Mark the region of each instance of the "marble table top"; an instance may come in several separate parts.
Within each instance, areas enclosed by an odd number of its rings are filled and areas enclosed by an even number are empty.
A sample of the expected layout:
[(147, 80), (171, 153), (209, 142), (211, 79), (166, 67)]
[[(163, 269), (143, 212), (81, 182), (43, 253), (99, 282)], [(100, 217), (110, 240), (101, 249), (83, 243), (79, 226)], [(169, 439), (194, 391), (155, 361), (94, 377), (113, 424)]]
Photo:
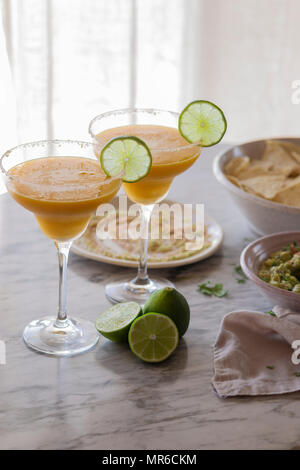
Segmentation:
[[(233, 269), (233, 264), (239, 264), (239, 256), (247, 238), (253, 238), (243, 218), (236, 210), (229, 196), (216, 181), (212, 173), (212, 161), (215, 154), (223, 148), (219, 147), (206, 150), (194, 166), (174, 181), (168, 197), (185, 202), (204, 202), (206, 212), (218, 220), (225, 230), (225, 240), (222, 248), (210, 259), (180, 268), (161, 270), (160, 274), (169, 278), (186, 295), (191, 307), (191, 323), (188, 331), (174, 355), (167, 361), (159, 365), (143, 364), (123, 345), (118, 345), (103, 339), (95, 349), (83, 355), (62, 359), (44, 356), (27, 349), (22, 340), (22, 330), (29, 321), (56, 312), (58, 275), (57, 258), (53, 244), (42, 235), (32, 215), (21, 208), (5, 194), (0, 197), (0, 250), (1, 254), (0, 275), (0, 303), (1, 307), (0, 340), (5, 341), (7, 350), (6, 365), (0, 365), (0, 449), (276, 449), (300, 448), (299, 393), (281, 396), (219, 399), (211, 386), (212, 368), (212, 348), (222, 317), (231, 310), (245, 308), (267, 311), (272, 307), (248, 280), (245, 284), (237, 284)], [(69, 312), (93, 321), (109, 304), (104, 295), (104, 284), (123, 275), (133, 276), (134, 270), (102, 264), (71, 254), (69, 266)], [(221, 281), (229, 291), (228, 299), (208, 298), (197, 292), (197, 284), (204, 280)]]

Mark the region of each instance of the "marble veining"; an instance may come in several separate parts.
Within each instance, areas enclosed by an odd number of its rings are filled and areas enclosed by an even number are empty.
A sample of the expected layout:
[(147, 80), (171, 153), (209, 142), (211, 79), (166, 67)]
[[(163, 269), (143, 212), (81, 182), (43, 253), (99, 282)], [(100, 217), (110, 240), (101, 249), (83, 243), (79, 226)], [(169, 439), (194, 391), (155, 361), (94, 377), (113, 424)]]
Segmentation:
[[(167, 361), (159, 365), (144, 364), (132, 355), (126, 346), (113, 344), (103, 338), (95, 349), (83, 355), (67, 359), (47, 357), (30, 351), (23, 343), (21, 336), (23, 328), (30, 320), (56, 311), (58, 274), (56, 254), (51, 242), (41, 234), (33, 217), (15, 204), (7, 195), (0, 196), (0, 248), (1, 254), (0, 277), (0, 303), (1, 307), (0, 340), (5, 340), (7, 349), (7, 365), (0, 365), (0, 449), (260, 449), (287, 449), (300, 447), (299, 403), (300, 393), (271, 397), (219, 399), (211, 387), (212, 365), (212, 346), (223, 315), (233, 309), (246, 308), (268, 311), (271, 306), (249, 281), (244, 284), (237, 284), (233, 266), (239, 263), (239, 255), (246, 243), (245, 238), (254, 238), (229, 197), (214, 179), (212, 172), (212, 159), (220, 147), (203, 152), (198, 162), (188, 171), (174, 181), (169, 197), (184, 202), (204, 202), (206, 211), (221, 223), (225, 231), (225, 241), (222, 249), (208, 260), (181, 268), (162, 270), (160, 274), (169, 277), (188, 299), (191, 307), (191, 326), (175, 354)], [(133, 270), (100, 264), (71, 254), (69, 269), (69, 313), (94, 320), (99, 312), (109, 305), (104, 295), (104, 283), (121, 276), (134, 274)], [(197, 284), (206, 280), (221, 281), (229, 291), (229, 297), (221, 299), (204, 297), (197, 290)]]

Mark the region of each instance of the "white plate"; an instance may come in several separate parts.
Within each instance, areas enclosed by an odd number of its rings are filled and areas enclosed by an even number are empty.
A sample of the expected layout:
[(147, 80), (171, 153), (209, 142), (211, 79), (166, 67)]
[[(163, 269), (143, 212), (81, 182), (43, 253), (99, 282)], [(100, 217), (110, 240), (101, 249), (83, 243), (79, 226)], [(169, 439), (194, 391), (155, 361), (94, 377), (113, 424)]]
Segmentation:
[[(207, 233), (209, 236), (211, 245), (207, 248), (188, 258), (169, 261), (157, 262), (149, 262), (147, 266), (151, 269), (170, 268), (191, 264), (205, 259), (213, 255), (219, 248), (222, 244), (224, 237), (224, 233), (222, 227), (212, 218), (205, 213), (205, 222)], [(77, 246), (75, 241), (72, 245), (71, 250), (78, 255), (90, 259), (108, 264), (124, 267), (137, 268), (138, 264), (136, 261), (132, 261), (109, 257), (90, 251), (87, 249)]]

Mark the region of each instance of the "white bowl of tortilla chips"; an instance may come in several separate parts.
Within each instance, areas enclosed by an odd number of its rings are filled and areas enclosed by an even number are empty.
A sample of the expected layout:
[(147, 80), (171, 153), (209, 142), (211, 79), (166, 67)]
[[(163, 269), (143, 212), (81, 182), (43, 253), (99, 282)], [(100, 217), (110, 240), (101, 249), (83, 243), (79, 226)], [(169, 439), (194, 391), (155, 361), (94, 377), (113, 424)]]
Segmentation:
[(235, 146), (218, 155), (214, 162), (214, 172), (217, 180), (229, 190), (234, 200), (247, 220), (252, 230), (257, 234), (262, 235), (285, 231), (300, 229), (300, 138), (280, 138), (274, 139), (253, 141)]

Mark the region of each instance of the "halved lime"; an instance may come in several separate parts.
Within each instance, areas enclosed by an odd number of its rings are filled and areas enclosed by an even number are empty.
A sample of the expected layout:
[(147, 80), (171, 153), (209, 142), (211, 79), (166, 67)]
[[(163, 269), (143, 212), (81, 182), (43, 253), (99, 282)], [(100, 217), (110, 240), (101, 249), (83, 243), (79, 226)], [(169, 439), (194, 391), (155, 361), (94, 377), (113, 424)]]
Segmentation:
[(186, 140), (191, 143), (199, 143), (200, 146), (206, 147), (214, 145), (220, 142), (226, 131), (227, 127), (227, 122), (222, 110), (212, 102), (203, 100), (199, 100), (192, 102), (184, 108), (179, 117), (179, 124), (178, 122), (179, 131)]
[(99, 315), (95, 323), (95, 326), (99, 333), (105, 337), (113, 341), (118, 342), (127, 341), (128, 337), (128, 332), (131, 324), (138, 316), (142, 314), (142, 310), (139, 304), (132, 302), (123, 302), (115, 305), (109, 308)]
[(128, 339), (130, 348), (135, 355), (146, 362), (156, 363), (161, 362), (168, 358), (174, 351), (178, 345), (179, 335), (177, 327), (171, 318), (162, 314), (152, 312), (143, 315), (136, 319), (132, 324), (129, 331)]
[(144, 141), (134, 136), (121, 136), (111, 139), (103, 148), (100, 155), (100, 162), (104, 171), (108, 176), (113, 177), (123, 173), (122, 179), (124, 182), (131, 183), (136, 182), (145, 177), (150, 171), (152, 164), (152, 158), (150, 150)]

